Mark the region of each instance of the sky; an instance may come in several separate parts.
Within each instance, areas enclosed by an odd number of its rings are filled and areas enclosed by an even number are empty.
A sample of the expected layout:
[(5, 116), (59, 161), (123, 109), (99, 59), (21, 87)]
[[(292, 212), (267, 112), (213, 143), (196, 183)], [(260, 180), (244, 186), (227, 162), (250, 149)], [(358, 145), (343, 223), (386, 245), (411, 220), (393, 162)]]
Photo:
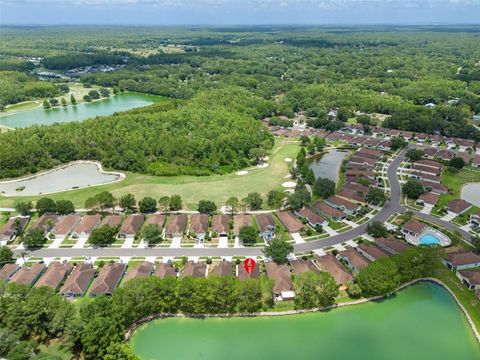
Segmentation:
[(480, 24), (480, 0), (0, 0), (0, 25), (57, 24), (113, 24), (136, 25), (169, 25), (202, 24), (206, 25), (249, 24), (316, 24), (320, 25), (345, 24)]

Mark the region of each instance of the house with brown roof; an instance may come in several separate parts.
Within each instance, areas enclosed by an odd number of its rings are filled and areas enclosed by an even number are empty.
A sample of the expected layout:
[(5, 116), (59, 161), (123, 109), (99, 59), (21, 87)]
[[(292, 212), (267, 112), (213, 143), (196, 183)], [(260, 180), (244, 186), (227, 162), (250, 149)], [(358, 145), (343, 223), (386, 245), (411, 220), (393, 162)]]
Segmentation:
[(424, 158), (431, 159), (433, 159), (437, 153), (439, 151), (435, 148), (425, 148), (427, 149), (423, 149), (424, 154)]
[(360, 243), (356, 249), (356, 250), (366, 258), (371, 261), (374, 261), (380, 258), (385, 257), (389, 257), (389, 253), (380, 248), (375, 245), (372, 244)]
[(327, 218), (338, 219), (344, 219), (348, 216), (345, 213), (329, 205), (323, 201), (319, 201), (315, 203), (311, 206), (311, 207), (314, 211)]
[(132, 267), (132, 268), (128, 270), (125, 276), (124, 282), (126, 282), (132, 279), (139, 278), (145, 278), (151, 275), (153, 271), (153, 263), (146, 261), (144, 261), (140, 263), (133, 266)]
[(30, 217), (28, 216), (18, 216), (14, 217), (10, 217), (7, 222), (0, 231), (0, 246), (4, 246), (10, 241), (14, 239), (24, 231), (29, 221)]
[(416, 237), (420, 235), (427, 227), (426, 225), (422, 223), (415, 219), (411, 219), (403, 226), (401, 230), (402, 234)]
[(376, 159), (369, 158), (356, 155), (357, 156), (353, 156), (349, 161), (349, 163), (354, 164), (364, 165), (366, 166), (375, 167), (375, 165), (377, 161)]
[(235, 215), (234, 216), (234, 236), (238, 236), (240, 229), (245, 226), (251, 226), (252, 224), (252, 220), (250, 215), (244, 214), (237, 214)]
[(380, 159), (384, 156), (383, 152), (377, 150), (362, 148), (358, 150), (357, 149), (356, 155), (360, 156), (361, 157), (374, 159), (378, 161)]
[(101, 222), (99, 226), (102, 226), (107, 225), (111, 227), (120, 227), (123, 221), (123, 217), (121, 215), (115, 214), (111, 214), (113, 215), (107, 215)]
[(154, 213), (156, 214), (151, 214), (147, 216), (145, 221), (145, 225), (156, 225), (160, 231), (163, 231), (164, 223), (165, 225), (166, 215), (158, 213)]
[(412, 166), (411, 171), (414, 171), (423, 174), (435, 176), (440, 176), (442, 169), (441, 167), (435, 167), (427, 166), (420, 164), (416, 162)]
[[(461, 152), (465, 152), (469, 149), (474, 149), (475, 147), (475, 141), (468, 139), (459, 139), (458, 143), (459, 149)], [(458, 157), (458, 154), (457, 155)]]
[(368, 186), (363, 185), (355, 183), (350, 182), (346, 182), (343, 187), (342, 189), (343, 189), (355, 192), (356, 193), (363, 197), (364, 197), (368, 194), (369, 190), (370, 190)]
[(361, 204), (365, 204), (368, 202), (364, 198), (355, 192), (347, 189), (343, 189), (337, 193), (336, 196), (345, 200)]
[(265, 262), (265, 267), (266, 273), (268, 278), (274, 281), (273, 292), (276, 300), (292, 300), (295, 296), (293, 283), (291, 279), (291, 274), (289, 269), (287, 265), (278, 265), (273, 262)]
[(478, 269), (469, 269), (457, 271), (456, 275), (460, 280), (468, 289), (473, 290), (480, 290), (480, 269), (476, 268)]
[(101, 216), (100, 214), (96, 214), (94, 215), (87, 215), (83, 217), (72, 232), (71, 235), (74, 238), (86, 238), (90, 237), (91, 233), (98, 225), (101, 221)]
[(441, 160), (445, 161), (449, 161), (455, 157), (455, 153), (449, 150), (440, 150), (435, 156)]
[(391, 149), (392, 144), (390, 140), (384, 140), (379, 144), (378, 144), (377, 148), (384, 151), (390, 151)]
[(70, 214), (61, 217), (56, 224), (50, 231), (56, 238), (66, 238), (73, 230), (80, 221), (82, 217), (78, 214)]
[(233, 271), (232, 262), (224, 260), (216, 264), (213, 268), (210, 273), (210, 275), (217, 276), (233, 276)]
[(173, 214), (168, 217), (166, 228), (165, 231), (165, 236), (170, 238), (177, 237), (182, 237), (184, 234), (186, 230), (188, 220), (188, 216), (185, 214)]
[(253, 279), (259, 279), (260, 277), (260, 270), (259, 265), (260, 264), (256, 263), (251, 273), (249, 274), (245, 269), (243, 264), (237, 265), (238, 278), (242, 282), (252, 278)]
[(191, 219), (189, 231), (190, 235), (195, 237), (199, 242), (203, 242), (205, 237), (208, 232), (209, 222), (209, 218), (207, 214), (192, 214)]
[(328, 255), (322, 256), (316, 255), (315, 259), (320, 269), (331, 274), (335, 281), (340, 287), (342, 290), (347, 288), (348, 283), (353, 282), (353, 277), (335, 256), (331, 254), (326, 254)]
[(345, 250), (338, 253), (336, 258), (343, 261), (356, 275), (369, 264), (369, 260), (362, 255), (358, 252), (350, 248)]
[(304, 208), (297, 212), (295, 213), (299, 216), (307, 220), (307, 223), (313, 228), (326, 226), (328, 225), (328, 221), (324, 218), (314, 212), (309, 208), (308, 207), (304, 207)]
[(476, 154), (478, 155), (475, 155), (471, 162), (471, 166), (475, 168), (476, 168), (480, 167), (480, 155)]
[(55, 214), (52, 214), (46, 213), (42, 215), (37, 220), (30, 228), (30, 230), (38, 229), (44, 232), (44, 234), (48, 233), (55, 225), (58, 220), (59, 216)]
[(77, 265), (65, 281), (63, 286), (61, 287), (60, 292), (63, 296), (68, 297), (80, 297), (85, 295), (94, 277), (96, 271), (91, 264), (87, 263), (83, 263)]
[(73, 269), (72, 265), (66, 263), (54, 262), (49, 265), (47, 269), (40, 277), (34, 286), (36, 287), (40, 287), (44, 286), (49, 287), (55, 290), (59, 288), (61, 284)]
[(185, 266), (183, 271), (182, 274), (183, 277), (190, 276), (198, 278), (205, 277), (206, 277), (207, 266), (204, 262), (199, 262), (189, 261)]
[(215, 233), (220, 237), (227, 237), (229, 233), (230, 228), (229, 223), (230, 225), (230, 220), (228, 215), (222, 214), (220, 215), (213, 215), (212, 217), (212, 221), (211, 230)]
[(401, 241), (391, 238), (387, 238), (381, 237), (375, 239), (375, 244), (380, 248), (393, 255), (400, 253), (401, 253), (409, 248), (409, 246), (405, 243)]
[(30, 267), (24, 266), (14, 274), (10, 279), (10, 281), (15, 283), (20, 284), (31, 286), (36, 282), (41, 275), (45, 269), (45, 264), (41, 263), (35, 263)]
[(444, 194), (448, 193), (448, 187), (442, 184), (424, 181), (425, 180), (423, 180), (418, 181), (422, 184), (427, 191), (431, 191), (438, 194)]
[(480, 256), (470, 251), (460, 250), (462, 251), (452, 252), (446, 254), (443, 262), (449, 269), (454, 270), (462, 270), (467, 268), (480, 267)]
[(89, 292), (90, 297), (96, 297), (102, 295), (112, 295), (114, 291), (118, 286), (126, 270), (127, 265), (123, 263), (108, 263), (103, 266), (98, 275), (93, 282), (93, 283)]
[(423, 143), (428, 139), (428, 135), (424, 133), (419, 133), (415, 135), (414, 139), (417, 140), (418, 143)]
[(431, 192), (427, 192), (423, 194), (417, 199), (416, 203), (423, 205), (435, 206), (439, 198), (439, 194), (438, 194)]
[(437, 147), (442, 143), (443, 139), (439, 134), (432, 134), (434, 135), (430, 135), (429, 137), (431, 145)]
[(325, 199), (325, 203), (336, 209), (337, 209), (349, 215), (353, 215), (357, 213), (361, 208), (361, 206), (350, 201), (344, 199), (335, 195), (333, 195)]
[(255, 217), (260, 230), (260, 234), (262, 238), (266, 241), (268, 241), (272, 239), (275, 235), (276, 224), (274, 219), (272, 215), (269, 213), (264, 213), (260, 214), (257, 214)]
[(312, 261), (310, 260), (296, 259), (298, 260), (292, 260), (291, 259), (290, 264), (293, 269), (295, 275), (301, 274), (310, 271), (315, 273), (319, 273), (320, 271)]
[(144, 214), (130, 214), (132, 215), (128, 215), (124, 222), (122, 223), (118, 236), (120, 238), (134, 238), (137, 233), (139, 233), (145, 219), (145, 218)]
[(418, 180), (422, 180), (425, 182), (427, 182), (440, 183), (441, 179), (441, 177), (437, 175), (432, 175), (419, 172), (415, 170), (411, 170), (410, 173), (410, 177), (411, 177)]
[(170, 263), (158, 263), (155, 268), (154, 275), (162, 279), (168, 276), (177, 277), (177, 273), (175, 267)]
[(15, 263), (7, 263), (1, 268), (0, 269), (0, 281), (4, 281), (6, 282), (10, 280), (10, 278), (21, 268)]
[(470, 163), (471, 157), (468, 153), (464, 152), (457, 152), (456, 156), (457, 158), (461, 158), (467, 166)]
[(448, 212), (452, 214), (459, 215), (471, 209), (472, 208), (472, 204), (462, 199), (456, 199), (449, 201), (445, 206)]
[(304, 225), (299, 219), (295, 217), (293, 213), (289, 211), (280, 211), (282, 212), (277, 212), (276, 215), (282, 224), (287, 230), (288, 232), (293, 233), (297, 233), (303, 231), (304, 227)]

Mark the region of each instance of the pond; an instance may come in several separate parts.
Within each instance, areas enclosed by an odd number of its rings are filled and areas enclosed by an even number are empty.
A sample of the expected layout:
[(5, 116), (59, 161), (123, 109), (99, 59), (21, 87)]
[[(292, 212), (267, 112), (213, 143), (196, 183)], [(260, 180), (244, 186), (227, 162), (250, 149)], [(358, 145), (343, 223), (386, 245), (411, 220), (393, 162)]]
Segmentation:
[(276, 359), (281, 360), (308, 359), (352, 359), (387, 360), (422, 359), (449, 360), (454, 359), (471, 360), (479, 358), (480, 348), (463, 314), (448, 292), (436, 284), (424, 282), (414, 285), (402, 291), (392, 299), (337, 309), (328, 312), (274, 317), (238, 318), (214, 318), (202, 319), (174, 318), (152, 321), (139, 328), (131, 339), (131, 347), (141, 360), (170, 359), (202, 359), (215, 360)]
[(109, 183), (123, 179), (124, 175), (121, 173), (116, 173), (104, 172), (98, 163), (90, 162), (76, 162), (64, 166), (24, 178), (0, 182), (0, 194), (8, 196), (28, 196), (45, 194), (64, 191), (84, 187)]
[(333, 181), (337, 182), (339, 177), (339, 172), (343, 159), (348, 155), (348, 151), (333, 150), (323, 154), (307, 159), (307, 163), (310, 169), (312, 169), (314, 173), (316, 178), (322, 177), (323, 178), (327, 178)]
[(21, 111), (13, 114), (0, 117), (0, 125), (12, 128), (17, 128), (30, 126), (35, 124), (42, 125), (49, 125), (54, 123), (63, 122), (79, 121), (98, 116), (108, 115), (138, 107), (149, 105), (162, 99), (161, 97), (152, 96), (134, 93), (124, 93), (101, 100), (96, 101), (89, 103), (81, 103), (76, 105), (62, 106), (49, 109), (40, 108), (26, 111)]
[(478, 207), (480, 207), (480, 183), (468, 183), (463, 186), (461, 190), (461, 198), (465, 200)]

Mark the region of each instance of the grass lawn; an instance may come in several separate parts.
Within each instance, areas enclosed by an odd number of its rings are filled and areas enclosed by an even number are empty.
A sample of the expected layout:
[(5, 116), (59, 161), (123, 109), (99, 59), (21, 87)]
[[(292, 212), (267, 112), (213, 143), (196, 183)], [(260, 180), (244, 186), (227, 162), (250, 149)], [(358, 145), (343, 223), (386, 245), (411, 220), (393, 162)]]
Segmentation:
[(337, 230), (348, 226), (347, 224), (341, 221), (330, 221), (328, 224), (329, 227), (334, 230)]
[[(289, 173), (290, 163), (284, 162), (285, 157), (295, 158), (300, 147), (295, 144), (281, 144), (274, 147), (270, 155), (269, 166), (265, 168), (250, 168), (248, 174), (241, 176), (235, 174), (206, 176), (202, 177), (188, 176), (162, 177), (152, 176), (134, 173), (127, 173), (126, 179), (119, 182), (48, 195), (55, 200), (69, 199), (78, 207), (83, 208), (86, 199), (102, 191), (110, 191), (117, 198), (127, 193), (133, 193), (138, 200), (148, 195), (157, 198), (167, 195), (180, 194), (184, 203), (188, 209), (196, 209), (199, 200), (208, 199), (216, 202), (218, 207), (222, 206), (228, 198), (234, 196), (241, 199), (251, 192), (258, 192), (265, 197), (268, 191), (277, 188), (281, 188), (281, 184), (288, 180), (283, 177)], [(14, 207), (16, 202), (27, 200), (38, 200), (42, 196), (32, 197), (0, 197), (0, 207)]]
[(452, 174), (445, 170), (442, 175), (442, 184), (446, 185), (449, 189), (448, 194), (442, 194), (439, 199), (437, 203), (436, 208), (440, 208), (446, 205), (447, 202), (454, 199), (460, 198), (461, 187), (465, 184), (471, 182), (480, 182), (480, 172), (466, 169), (463, 169), (456, 174)]
[(465, 286), (461, 284), (460, 280), (456, 277), (455, 272), (449, 270), (445, 268), (442, 268), (437, 270), (435, 277), (437, 278), (447, 285), (448, 287), (455, 295), (465, 308), (469, 314), (477, 329), (480, 329), (480, 301), (473, 291), (466, 288)]

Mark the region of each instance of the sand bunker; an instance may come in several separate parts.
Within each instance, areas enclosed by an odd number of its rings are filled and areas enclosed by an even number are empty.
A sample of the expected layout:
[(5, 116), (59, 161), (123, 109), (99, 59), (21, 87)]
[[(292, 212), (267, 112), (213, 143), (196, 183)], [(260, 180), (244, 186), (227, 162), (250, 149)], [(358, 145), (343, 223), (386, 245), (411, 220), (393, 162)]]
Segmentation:
[(296, 183), (291, 181), (286, 182), (282, 183), (282, 186), (286, 188), (294, 188), (296, 185)]
[(287, 157), (287, 158), (284, 159), (285, 162), (292, 162), (292, 159)]
[(240, 176), (248, 174), (248, 171), (243, 170), (241, 171), (235, 172), (237, 173), (235, 174)]

